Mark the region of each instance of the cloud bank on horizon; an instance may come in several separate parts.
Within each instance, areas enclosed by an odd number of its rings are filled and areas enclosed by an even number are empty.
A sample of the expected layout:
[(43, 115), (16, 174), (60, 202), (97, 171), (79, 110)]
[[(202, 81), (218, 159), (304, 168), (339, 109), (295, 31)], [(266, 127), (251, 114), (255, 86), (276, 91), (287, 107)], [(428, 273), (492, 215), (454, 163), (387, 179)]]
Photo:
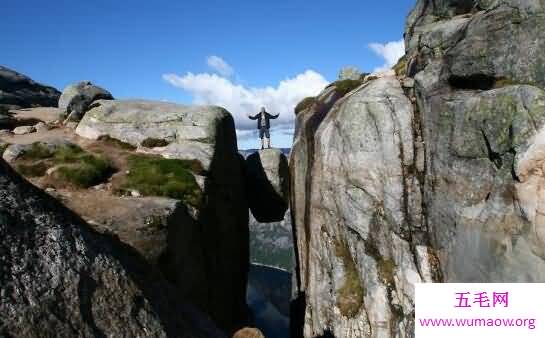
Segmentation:
[[(272, 132), (287, 137), (292, 137), (294, 129), (294, 108), (303, 98), (319, 94), (329, 83), (322, 74), (310, 69), (294, 76), (287, 78), (272, 86), (258, 87), (247, 86), (236, 82), (233, 77), (236, 73), (235, 69), (221, 57), (215, 55), (207, 56), (206, 62), (211, 72), (197, 73), (188, 72), (184, 75), (179, 75), (174, 73), (164, 74), (163, 79), (170, 84), (192, 95), (194, 104), (215, 105), (226, 108), (234, 117), (239, 140), (247, 140), (256, 135), (255, 122), (247, 118), (247, 114), (256, 114), (263, 105), (271, 113), (275, 114), (280, 113), (279, 119), (274, 122)], [(384, 59), (384, 64), (373, 71), (381, 71), (391, 68), (405, 52), (404, 41), (402, 40), (383, 43), (372, 43), (367, 46)]]
[(192, 94), (194, 104), (207, 104), (220, 106), (225, 108), (233, 115), (236, 124), (238, 137), (244, 139), (255, 135), (255, 121), (249, 120), (247, 114), (257, 114), (262, 106), (266, 107), (267, 111), (274, 114), (280, 113), (279, 119), (275, 120), (272, 130), (287, 135), (292, 135), (294, 127), (294, 108), (303, 98), (319, 94), (329, 82), (320, 74), (313, 70), (308, 70), (279, 82), (276, 86), (256, 87), (246, 86), (235, 82), (231, 77), (236, 71), (224, 60), (217, 56), (211, 56), (207, 58), (207, 63), (213, 72), (200, 73), (196, 74), (189, 72), (184, 75), (170, 74), (164, 74), (163, 79), (172, 85)]

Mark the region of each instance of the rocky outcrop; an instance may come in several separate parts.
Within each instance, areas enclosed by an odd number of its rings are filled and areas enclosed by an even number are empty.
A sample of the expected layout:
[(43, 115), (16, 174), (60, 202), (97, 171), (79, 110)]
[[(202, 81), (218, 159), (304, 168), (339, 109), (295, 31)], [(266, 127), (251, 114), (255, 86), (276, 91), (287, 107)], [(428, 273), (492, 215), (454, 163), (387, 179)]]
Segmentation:
[(60, 110), (60, 117), (72, 121), (80, 121), (83, 116), (93, 102), (97, 100), (113, 100), (111, 93), (104, 89), (93, 84), (89, 81), (82, 81), (75, 84), (70, 85), (64, 89), (58, 103), (58, 106)]
[[(394, 77), (384, 77), (367, 83), (335, 104), (320, 123), (312, 138), (302, 141), (313, 142), (313, 151), (298, 150), (311, 158), (309, 162), (303, 162), (293, 154), (289, 163), (308, 163), (308, 167), (294, 165), (291, 172), (295, 180), (292, 210), (295, 210), (295, 233), (298, 255), (298, 296), (305, 305), (304, 337), (320, 336), (329, 328), (336, 337), (367, 337), (374, 331), (375, 337), (389, 337), (392, 323), (405, 332), (410, 325), (404, 318), (410, 318), (414, 310), (412, 283), (431, 280), (431, 276), (421, 276), (419, 270), (431, 270), (425, 256), (415, 261), (413, 242), (410, 225), (421, 216), (420, 201), (407, 198), (410, 193), (420, 191), (417, 177), (406, 179), (409, 167), (414, 167), (418, 157), (413, 147), (412, 119), (413, 111), (410, 100), (406, 97), (398, 80)], [(300, 134), (293, 148), (299, 147)], [(398, 321), (402, 321), (403, 328), (398, 327)], [(310, 110), (303, 114), (316, 114)]]
[[(209, 170), (214, 154), (216, 141), (221, 130), (229, 130), (230, 126), (234, 131), (232, 118), (228, 112), (221, 108), (209, 106), (188, 106), (163, 102), (136, 100), (99, 100), (94, 103), (79, 124), (75, 132), (81, 136), (90, 139), (97, 139), (104, 135), (136, 146), (140, 146), (151, 143), (160, 144), (160, 147), (148, 147), (150, 152), (156, 153), (168, 158), (196, 159), (201, 162), (205, 170)], [(232, 147), (234, 140), (230, 139), (227, 147)]]
[[(183, 106), (164, 102), (101, 100), (94, 102), (77, 127), (76, 133), (90, 140), (104, 139), (121, 141), (124, 147), (137, 148), (135, 152), (161, 155), (167, 158), (190, 160), (198, 169), (194, 174), (202, 192), (202, 202), (185, 205), (176, 205), (156, 214), (162, 217), (151, 219), (149, 225), (142, 221), (150, 215), (146, 212), (140, 216), (123, 207), (127, 214), (138, 218), (137, 222), (128, 222), (121, 217), (118, 222), (108, 223), (105, 219), (97, 220), (102, 230), (112, 232), (144, 253), (153, 247), (158, 251), (149, 251), (149, 258), (177, 288), (183, 298), (190, 301), (212, 317), (225, 331), (232, 332), (247, 322), (247, 308), (245, 299), (249, 257), (248, 208), (243, 175), (243, 164), (238, 153), (233, 119), (227, 111), (218, 107)], [(140, 208), (136, 202), (131, 207)]]
[(265, 149), (254, 153), (246, 158), (246, 177), (248, 192), (249, 203), (253, 216), (260, 222), (278, 222), (283, 220), (288, 207), (289, 193), (289, 174), (287, 158), (279, 149)]
[(23, 108), (43, 106), (44, 107), (56, 107), (59, 99), (60, 93), (55, 88), (43, 85), (35, 82), (26, 76), (0, 65), (0, 106), (12, 108)]
[(52, 198), (19, 177), (4, 161), (0, 160), (0, 268), (0, 313), (0, 335), (22, 337), (49, 337), (66, 336), (91, 337), (124, 336), (187, 337), (219, 337), (223, 336), (207, 318), (182, 302), (174, 289), (129, 247), (106, 236), (100, 235), (91, 230), (83, 220)]
[[(297, 115), (296, 136), (291, 155), (291, 202), (297, 263), (292, 319), (295, 337), (414, 337), (414, 282), (545, 282), (545, 258), (541, 236), (545, 222), (541, 215), (545, 135), (544, 30), (543, 1), (433, 1), (421, 0), (409, 16), (406, 33), (407, 67), (404, 72), (385, 74), (377, 80), (372, 75), (359, 87), (332, 105), (315, 104)], [(330, 95), (327, 88), (320, 96)]]

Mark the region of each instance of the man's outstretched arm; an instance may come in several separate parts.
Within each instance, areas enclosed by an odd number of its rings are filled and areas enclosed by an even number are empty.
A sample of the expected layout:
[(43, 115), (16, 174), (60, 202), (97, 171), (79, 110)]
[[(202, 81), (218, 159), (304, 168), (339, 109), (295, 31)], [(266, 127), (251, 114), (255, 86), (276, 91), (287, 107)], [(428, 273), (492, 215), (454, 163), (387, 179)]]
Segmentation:
[(275, 115), (273, 115), (269, 114), (269, 118), (271, 119), (275, 119), (279, 117), (280, 113), (279, 113)]
[(249, 119), (254, 120), (258, 119), (259, 114), (253, 115), (247, 114), (249, 115), (247, 115)]

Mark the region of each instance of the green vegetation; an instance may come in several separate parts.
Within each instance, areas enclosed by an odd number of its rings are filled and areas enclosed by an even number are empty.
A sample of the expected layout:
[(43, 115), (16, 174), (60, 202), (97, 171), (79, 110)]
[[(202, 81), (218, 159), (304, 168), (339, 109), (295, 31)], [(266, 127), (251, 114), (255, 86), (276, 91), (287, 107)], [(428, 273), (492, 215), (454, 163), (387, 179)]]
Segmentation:
[(191, 171), (202, 171), (202, 167), (198, 161), (193, 161), (174, 159), (165, 159), (160, 157), (144, 155), (131, 155), (128, 160), (129, 168), (129, 173), (126, 178), (125, 182), (121, 185), (121, 190), (135, 190), (139, 192), (143, 195), (152, 196), (161, 196), (179, 199), (191, 205), (196, 207), (200, 206), (202, 198), (202, 193)]
[(29, 149), (26, 149), (22, 155), (20, 157), (21, 159), (28, 160), (36, 160), (45, 159), (49, 158), (53, 156), (53, 153), (47, 145), (43, 143), (39, 142), (36, 142), (31, 145)]
[(316, 98), (314, 97), (307, 97), (298, 103), (294, 110), (294, 111), (296, 115), (302, 111), (306, 110), (307, 109), (313, 105), (316, 101)]
[(336, 239), (335, 246), (335, 255), (341, 259), (345, 273), (345, 280), (341, 288), (337, 290), (337, 296), (336, 303), (341, 312), (342, 315), (349, 318), (353, 318), (356, 316), (363, 304), (364, 288), (359, 272), (352, 256), (346, 243)]
[(345, 79), (347, 80), (343, 80), (337, 81), (331, 84), (335, 86), (336, 92), (340, 94), (342, 96), (344, 96), (361, 85), (363, 84), (363, 80), (357, 80)]
[(16, 170), (22, 175), (26, 177), (39, 177), (44, 176), (48, 168), (48, 166), (43, 162), (37, 162), (39, 163), (25, 164), (19, 164), (16, 166)]
[(138, 147), (132, 146), (134, 145), (119, 140), (111, 137), (108, 135), (103, 135), (98, 138), (98, 141), (101, 141), (109, 145), (111, 145), (118, 148), (131, 151), (136, 149)]
[(58, 170), (54, 171), (55, 178), (74, 186), (82, 188), (86, 188), (104, 181), (109, 177), (113, 170), (109, 161), (101, 156), (96, 156), (85, 151), (76, 145), (72, 144), (61, 145), (55, 148), (43, 143), (37, 142), (32, 144), (30, 148), (25, 151), (19, 160), (23, 162), (17, 165), (17, 169), (23, 175), (29, 177), (39, 177), (44, 176), (48, 168), (58, 165)]
[(406, 75), (407, 61), (407, 59), (405, 55), (398, 60), (397, 64), (392, 67), (392, 68), (395, 72), (397, 76), (402, 76)]
[(394, 275), (396, 266), (394, 260), (390, 259), (389, 258), (385, 259), (381, 257), (381, 258), (377, 260), (377, 268), (379, 277), (382, 281), (384, 283), (388, 285), (393, 285), (394, 283)]
[(77, 187), (86, 188), (103, 182), (112, 173), (113, 169), (109, 161), (101, 156), (96, 156), (86, 152), (76, 145), (65, 145), (58, 148), (54, 154), (54, 163), (61, 165), (55, 173), (61, 178), (73, 185)]
[(170, 143), (169, 142), (163, 139), (153, 138), (147, 138), (140, 144), (144, 147), (151, 148), (160, 147), (164, 147), (168, 145)]

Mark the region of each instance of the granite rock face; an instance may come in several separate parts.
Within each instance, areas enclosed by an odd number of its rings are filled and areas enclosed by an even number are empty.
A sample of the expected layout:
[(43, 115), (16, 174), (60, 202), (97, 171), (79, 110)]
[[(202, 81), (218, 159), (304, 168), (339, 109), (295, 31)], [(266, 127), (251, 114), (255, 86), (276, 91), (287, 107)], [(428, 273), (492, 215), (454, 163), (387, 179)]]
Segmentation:
[[(421, 202), (416, 196), (420, 191), (420, 181), (410, 168), (414, 168), (420, 155), (415, 152), (412, 125), (413, 108), (396, 77), (384, 77), (367, 83), (360, 89), (335, 103), (307, 143), (313, 142), (310, 162), (304, 162), (295, 157), (299, 152), (292, 151), (292, 177), (301, 180), (293, 182), (292, 207), (296, 216), (294, 227), (297, 249), (298, 266), (297, 277), (297, 296), (305, 303), (304, 337), (322, 336), (328, 329), (336, 337), (382, 337), (389, 337), (392, 330), (411, 331), (411, 318), (414, 314), (412, 283), (431, 280), (431, 275), (420, 272), (433, 270), (427, 259), (426, 247), (412, 233), (412, 227), (422, 219)], [(415, 262), (415, 252), (424, 252)], [(302, 136), (297, 135), (295, 149)], [(316, 114), (310, 110), (303, 114)]]
[(83, 116), (93, 102), (97, 100), (113, 100), (111, 93), (104, 89), (93, 84), (89, 81), (82, 81), (75, 84), (70, 85), (64, 89), (58, 104), (60, 111), (61, 118), (70, 120), (71, 121), (80, 121)]
[(28, 77), (3, 66), (0, 66), (0, 106), (12, 108), (47, 107), (56, 107), (60, 96), (60, 92), (54, 88), (37, 83)]
[[(545, 282), (543, 195), (545, 152), (544, 30), (545, 18), (542, 1), (442, 1), (420, 0), (408, 18), (406, 33), (407, 62), (406, 75), (387, 74), (380, 79), (371, 79), (343, 98), (334, 100), (332, 105), (317, 104), (297, 115), (296, 135), (290, 159), (291, 183), (291, 202), (297, 263), (292, 312), (293, 335), (304, 337), (414, 337), (414, 282)], [(319, 97), (328, 96), (327, 88)]]
[(289, 194), (289, 177), (288, 162), (286, 157), (279, 149), (266, 149), (255, 152), (246, 158), (246, 176), (250, 209), (254, 217), (260, 222), (278, 222), (282, 221), (288, 208)]
[(108, 136), (136, 146), (143, 146), (153, 139), (161, 142), (163, 146), (150, 149), (150, 151), (161, 155), (167, 158), (196, 159), (201, 162), (205, 170), (209, 170), (214, 153), (217, 135), (220, 131), (233, 124), (232, 116), (222, 108), (210, 106), (189, 106), (163, 102), (139, 100), (99, 100), (94, 103), (79, 124), (75, 132), (84, 138), (97, 139), (102, 136)]
[(189, 337), (223, 337), (222, 333), (203, 315), (180, 301), (174, 288), (158, 275), (153, 273), (153, 269), (129, 247), (111, 238), (92, 231), (84, 221), (57, 201), (19, 177), (4, 161), (0, 160), (0, 233), (3, 239), (0, 244), (0, 292), (2, 296), (0, 303), (0, 334), (4, 336), (31, 337), (53, 337), (62, 336), (95, 337), (118, 336)]

